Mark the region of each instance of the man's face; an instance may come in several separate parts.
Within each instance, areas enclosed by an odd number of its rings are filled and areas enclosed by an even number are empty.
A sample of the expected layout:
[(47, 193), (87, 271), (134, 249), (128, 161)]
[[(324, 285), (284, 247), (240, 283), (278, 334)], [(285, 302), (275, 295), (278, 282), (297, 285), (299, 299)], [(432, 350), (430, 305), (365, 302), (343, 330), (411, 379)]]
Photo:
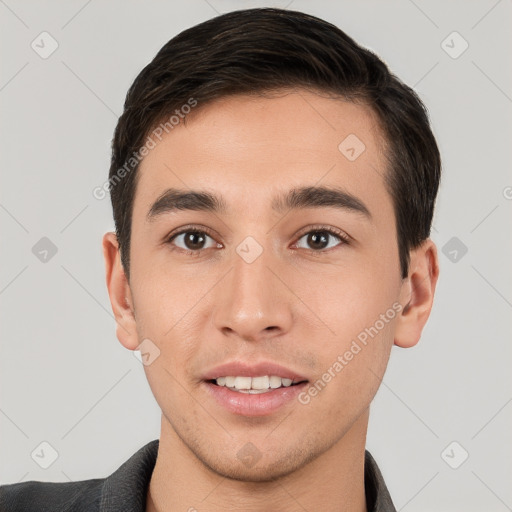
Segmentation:
[[(163, 413), (163, 425), (168, 435), (191, 450), (200, 461), (223, 476), (251, 480), (269, 479), (292, 472), (348, 438), (364, 440), (368, 408), (382, 378), (394, 337), (394, 314), (402, 290), (393, 204), (382, 177), (387, 172), (380, 131), (374, 114), (367, 107), (300, 91), (269, 98), (241, 96), (225, 98), (198, 108), (186, 121), (173, 129), (142, 161), (133, 209), (130, 288), (139, 343), (148, 338), (161, 353), (145, 370), (152, 390)], [(233, 391), (210, 380), (219, 376), (294, 376), (303, 383), (263, 393)], [(171, 188), (186, 192), (206, 192), (221, 198), (225, 209), (167, 209), (161, 205), (148, 215), (154, 203)], [(292, 189), (323, 187), (342, 191), (353, 200), (326, 205), (319, 194), (308, 204), (286, 206), (285, 199)], [(239, 362), (238, 368), (216, 370), (220, 365)], [(268, 382), (264, 379), (249, 380), (257, 387)], [(288, 381), (272, 380), (280, 386)], [(266, 368), (271, 363), (283, 368)]]

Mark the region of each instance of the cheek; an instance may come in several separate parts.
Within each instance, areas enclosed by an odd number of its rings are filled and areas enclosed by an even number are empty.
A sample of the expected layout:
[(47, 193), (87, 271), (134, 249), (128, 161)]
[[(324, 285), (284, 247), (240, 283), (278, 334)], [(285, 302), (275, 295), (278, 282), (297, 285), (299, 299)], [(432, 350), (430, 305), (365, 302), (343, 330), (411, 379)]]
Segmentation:
[[(383, 266), (377, 262), (372, 268), (370, 264), (358, 267), (340, 268), (333, 272), (322, 274), (318, 273), (304, 281), (296, 282), (294, 286), (306, 306), (317, 315), (317, 320), (322, 322), (322, 330), (327, 336), (330, 341), (344, 344), (357, 337), (359, 333), (372, 326), (393, 304), (398, 299), (399, 293), (398, 280), (393, 279), (390, 272), (385, 272)], [(390, 327), (387, 321), (385, 327)]]
[(131, 285), (134, 297), (137, 325), (143, 335), (151, 335), (158, 339), (165, 339), (177, 331), (181, 330), (193, 317), (194, 308), (208, 292), (207, 281), (197, 276), (189, 275), (187, 268), (173, 271), (165, 262), (154, 261), (148, 258), (139, 260), (133, 267), (133, 281)]
[(391, 272), (384, 272), (385, 262), (376, 261), (358, 269), (354, 265), (349, 271), (340, 269), (327, 278), (317, 279), (315, 288), (308, 286), (303, 288), (304, 301), (320, 316), (323, 323), (321, 330), (315, 325), (316, 348), (319, 364), (316, 377), (319, 381), (313, 394), (317, 393), (321, 397), (318, 403), (330, 404), (341, 414), (344, 408), (364, 407), (368, 405), (377, 390), (388, 360), (394, 337), (394, 328), (397, 316), (399, 287), (397, 277)]
[[(350, 318), (352, 325), (345, 330), (343, 325), (339, 324), (340, 330), (340, 338), (335, 342), (324, 346), (319, 357), (319, 370), (309, 387), (299, 399), (300, 403), (305, 404), (310, 403), (324, 414), (333, 418), (333, 425), (346, 425), (339, 418), (355, 419), (369, 406), (379, 387), (387, 365), (392, 344), (393, 319), (386, 323), (380, 319), (371, 323), (367, 323), (360, 318)], [(349, 331), (355, 334), (350, 336)]]

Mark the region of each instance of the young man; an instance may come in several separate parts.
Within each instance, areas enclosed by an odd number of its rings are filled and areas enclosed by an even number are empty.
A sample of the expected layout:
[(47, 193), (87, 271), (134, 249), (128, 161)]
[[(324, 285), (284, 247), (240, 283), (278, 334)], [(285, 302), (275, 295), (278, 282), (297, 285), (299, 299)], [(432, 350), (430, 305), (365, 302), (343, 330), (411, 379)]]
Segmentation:
[(166, 44), (132, 84), (114, 136), (109, 184), (117, 233), (106, 233), (103, 240), (108, 291), (117, 323), (117, 338), (128, 350), (140, 349), (149, 383), (162, 412), (160, 439), (148, 443), (108, 478), (57, 484), (33, 482), (4, 486), (0, 502), (2, 510), (201, 511), (395, 511), (378, 466), (365, 448), (369, 407), (383, 377), (392, 345), (415, 346), (431, 310), (438, 273), (437, 252), (429, 234), (440, 175), (440, 155), (421, 100), (377, 58), (331, 24), (303, 13), (274, 9), (255, 9), (228, 13), (184, 31)]

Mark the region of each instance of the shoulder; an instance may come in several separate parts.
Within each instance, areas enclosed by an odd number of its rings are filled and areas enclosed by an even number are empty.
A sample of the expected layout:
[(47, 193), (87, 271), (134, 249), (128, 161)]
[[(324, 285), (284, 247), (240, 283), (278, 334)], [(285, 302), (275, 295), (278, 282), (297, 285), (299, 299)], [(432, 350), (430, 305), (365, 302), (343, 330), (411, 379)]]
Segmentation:
[(109, 476), (102, 478), (59, 483), (35, 481), (24, 482), (0, 486), (0, 512), (91, 512), (108, 511), (112, 512), (143, 511), (145, 507), (146, 493), (156, 461), (159, 444), (159, 440), (155, 439), (142, 447)]
[(88, 512), (98, 511), (104, 478), (79, 481), (57, 483), (49, 482), (33, 481), (10, 484), (0, 486), (0, 511), (5, 512)]

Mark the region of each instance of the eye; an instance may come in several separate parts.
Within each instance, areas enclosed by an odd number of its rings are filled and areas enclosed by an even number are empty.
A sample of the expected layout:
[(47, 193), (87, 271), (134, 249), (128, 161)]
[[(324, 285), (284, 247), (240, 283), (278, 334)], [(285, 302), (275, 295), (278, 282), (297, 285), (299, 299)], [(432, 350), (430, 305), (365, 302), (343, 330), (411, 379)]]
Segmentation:
[[(341, 244), (349, 244), (349, 239), (347, 235), (341, 231), (330, 228), (316, 228), (301, 236), (296, 244), (297, 247), (311, 250), (318, 252), (326, 250)], [(300, 244), (302, 239), (305, 241), (306, 246)], [(337, 239), (338, 243), (331, 243), (336, 241)]]
[(168, 244), (174, 245), (179, 248), (179, 249), (188, 253), (197, 253), (202, 250), (214, 247), (218, 247), (219, 245), (215, 240), (204, 231), (197, 229), (191, 229), (189, 228), (172, 235), (167, 241)]
[[(168, 237), (166, 243), (181, 251), (191, 255), (195, 254), (199, 255), (203, 250), (211, 248), (220, 248), (223, 246), (216, 242), (204, 229), (190, 228), (186, 227)], [(324, 227), (315, 227), (301, 236), (294, 245), (295, 247), (305, 249), (316, 252), (323, 252), (336, 246), (349, 243), (349, 236), (340, 230)]]

